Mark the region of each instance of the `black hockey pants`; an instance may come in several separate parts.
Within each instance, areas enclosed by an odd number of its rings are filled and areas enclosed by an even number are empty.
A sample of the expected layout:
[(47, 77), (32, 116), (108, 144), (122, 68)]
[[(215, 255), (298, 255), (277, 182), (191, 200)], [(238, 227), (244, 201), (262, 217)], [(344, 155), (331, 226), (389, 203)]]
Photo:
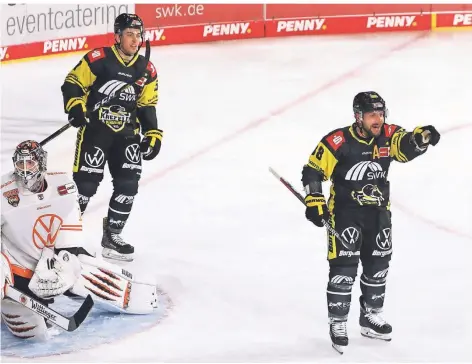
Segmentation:
[(79, 203), (83, 214), (90, 199), (96, 192), (100, 183), (103, 179), (105, 164), (108, 163), (108, 167), (113, 180), (114, 190), (109, 203), (108, 220), (109, 225), (116, 230), (122, 230), (130, 214), (135, 196), (138, 192), (138, 183), (141, 176), (140, 134), (125, 136), (112, 132), (105, 126), (98, 125), (81, 127), (78, 131), (73, 171), (73, 178), (77, 185), (79, 194)]
[(347, 318), (351, 301), (351, 292), (357, 273), (359, 259), (362, 264), (362, 273), (360, 279), (360, 283), (363, 301), (370, 306), (376, 308), (381, 308), (384, 302), (387, 276), (392, 253), (391, 214), (389, 210), (369, 206), (338, 212), (331, 217), (330, 224), (348, 243), (345, 248), (333, 235), (328, 234), (328, 242), (329, 280), (327, 287), (327, 300), (329, 317)]

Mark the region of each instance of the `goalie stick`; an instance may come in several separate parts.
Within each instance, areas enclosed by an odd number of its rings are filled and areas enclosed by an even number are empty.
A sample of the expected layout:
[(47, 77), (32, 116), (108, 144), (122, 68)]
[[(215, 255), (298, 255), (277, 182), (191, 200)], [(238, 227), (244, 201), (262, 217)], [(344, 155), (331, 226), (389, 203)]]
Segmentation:
[[(305, 207), (305, 203), (304, 198), (301, 193), (296, 190), (291, 184), (277, 173), (273, 168), (269, 167), (269, 171), (288, 189), (297, 197), (299, 201), (303, 203)], [(345, 248), (351, 251), (353, 250), (350, 243), (347, 241), (333, 228), (330, 225), (326, 220), (322, 219), (321, 221), (328, 231), (338, 239), (342, 244)]]
[[(140, 81), (146, 71), (146, 68), (149, 62), (150, 56), (150, 43), (148, 39), (145, 42), (146, 47), (145, 52), (145, 58), (144, 69), (140, 72), (138, 77), (131, 83), (126, 83), (116, 91), (110, 95), (108, 95), (98, 102), (95, 105), (92, 111), (94, 112), (114, 99), (119, 96), (121, 92), (122, 92), (129, 87), (131, 87), (135, 84), (140, 87)], [(50, 135), (40, 142), (40, 145), (43, 146), (70, 128), (71, 124), (68, 123)]]
[(23, 305), (32, 311), (45, 318), (50, 322), (63, 329), (69, 332), (76, 330), (83, 322), (94, 305), (94, 301), (90, 295), (88, 295), (76, 313), (70, 317), (66, 317), (29, 296), (17, 289), (9, 285), (5, 287), (7, 297)]

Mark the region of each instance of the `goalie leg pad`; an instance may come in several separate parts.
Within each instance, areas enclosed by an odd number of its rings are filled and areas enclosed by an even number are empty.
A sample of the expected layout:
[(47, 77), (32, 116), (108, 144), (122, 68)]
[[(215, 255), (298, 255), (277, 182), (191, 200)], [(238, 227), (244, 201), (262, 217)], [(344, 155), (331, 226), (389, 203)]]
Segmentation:
[(33, 312), (24, 306), (8, 298), (2, 300), (1, 311), (3, 321), (10, 332), (16, 337), (24, 339), (31, 338), (42, 340), (47, 339), (47, 327), (44, 318)]
[(85, 298), (90, 293), (96, 303), (106, 309), (115, 312), (134, 314), (149, 314), (154, 312), (157, 307), (158, 297), (157, 288), (155, 284), (138, 282), (133, 279), (133, 275), (127, 271), (111, 263), (93, 257), (82, 255), (78, 255), (82, 265), (81, 276), (71, 290), (72, 293)]

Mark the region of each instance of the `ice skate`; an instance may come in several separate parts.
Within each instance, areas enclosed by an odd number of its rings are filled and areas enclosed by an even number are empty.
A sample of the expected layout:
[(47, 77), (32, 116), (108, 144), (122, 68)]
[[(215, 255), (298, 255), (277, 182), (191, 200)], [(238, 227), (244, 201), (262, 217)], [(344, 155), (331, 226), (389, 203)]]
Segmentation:
[(378, 309), (366, 306), (362, 298), (360, 298), (360, 304), (361, 310), (360, 314), (359, 323), (361, 327), (361, 335), (369, 338), (378, 339), (386, 341), (391, 341), (392, 326), (383, 319), (381, 315), (382, 309)]
[(342, 356), (344, 347), (348, 346), (347, 325), (347, 320), (337, 319), (331, 317), (329, 322), (330, 328), (330, 335), (332, 343), (332, 347)]
[(101, 244), (103, 248), (102, 252), (102, 256), (105, 258), (122, 261), (128, 262), (133, 261), (134, 257), (134, 247), (131, 245), (126, 243), (120, 236), (121, 230), (114, 229), (109, 227), (107, 218), (105, 217), (103, 221), (103, 235)]

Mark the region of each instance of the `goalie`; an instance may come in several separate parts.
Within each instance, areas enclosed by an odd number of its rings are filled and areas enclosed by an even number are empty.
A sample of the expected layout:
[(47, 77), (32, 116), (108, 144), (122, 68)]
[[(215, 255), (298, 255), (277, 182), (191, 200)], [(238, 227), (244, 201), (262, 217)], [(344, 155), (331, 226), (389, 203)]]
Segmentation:
[(91, 295), (95, 302), (112, 311), (135, 314), (151, 314), (157, 306), (157, 288), (154, 284), (138, 282), (132, 274), (112, 264), (97, 258), (84, 249), (80, 208), (78, 204), (76, 184), (64, 173), (47, 173), (47, 153), (38, 142), (29, 140), (21, 143), (16, 147), (13, 157), (14, 172), (2, 176), (1, 191), (4, 199), (1, 208), (2, 245), (1, 249), (2, 269), (1, 311), (3, 320), (11, 333), (19, 338), (46, 338), (47, 326), (45, 319), (7, 296), (5, 286), (10, 285), (46, 305), (51, 304), (55, 297), (63, 294), (72, 298), (79, 298)]

